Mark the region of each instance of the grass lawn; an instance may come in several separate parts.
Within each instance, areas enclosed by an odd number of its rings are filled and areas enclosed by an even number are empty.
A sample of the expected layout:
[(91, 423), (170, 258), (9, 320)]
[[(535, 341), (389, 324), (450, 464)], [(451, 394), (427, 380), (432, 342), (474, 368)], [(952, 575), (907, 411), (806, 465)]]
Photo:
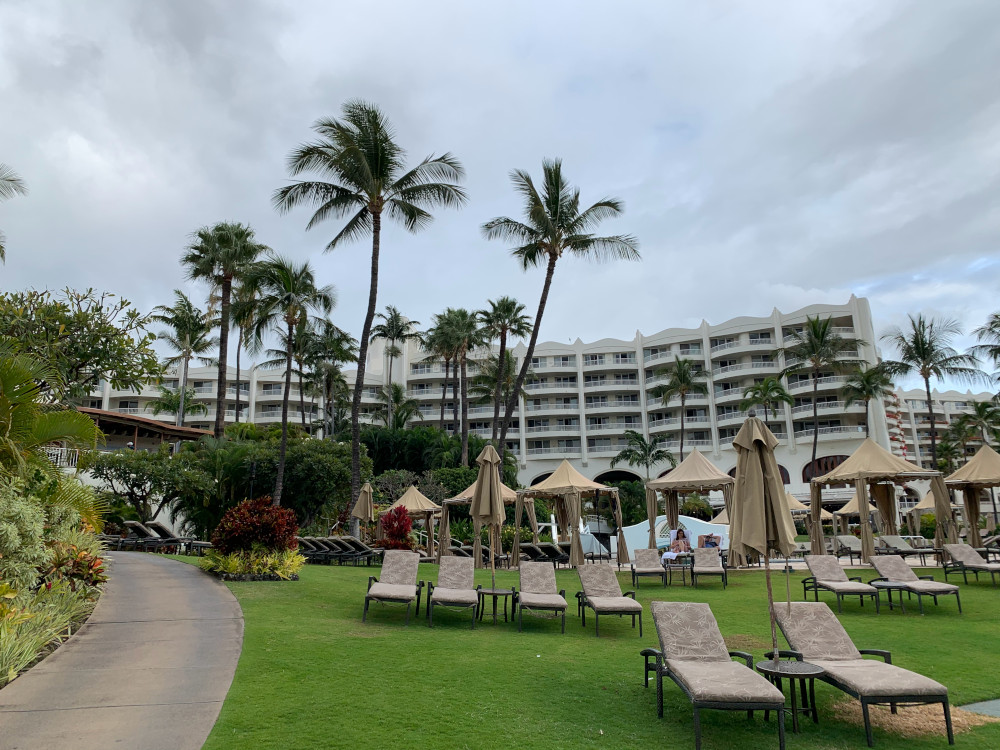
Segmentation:
[[(696, 589), (675, 585), (666, 589), (649, 578), (639, 581), (639, 600), (646, 605), (642, 640), (626, 618), (602, 617), (600, 639), (595, 638), (591, 617), (585, 630), (576, 616), (574, 593), (580, 588), (575, 570), (559, 570), (556, 576), (570, 603), (565, 636), (560, 634), (558, 621), (525, 616), (524, 632), (519, 634), (514, 623), (493, 625), (488, 616), (471, 632), (469, 614), (436, 608), (434, 629), (427, 629), (424, 611), (405, 628), (403, 607), (372, 605), (367, 624), (360, 621), (368, 576), (379, 568), (306, 565), (297, 583), (229, 583), (245, 614), (245, 641), (235, 680), (205, 749), (336, 748), (557, 748), (694, 747), (691, 705), (672, 682), (664, 681), (665, 715), (656, 717), (655, 686), (643, 689), (640, 648), (658, 646), (647, 604), (654, 600), (709, 602), (730, 647), (750, 651), (759, 659), (770, 643), (762, 573), (732, 573), (727, 591), (713, 578)], [(962, 587), (964, 614), (958, 615), (953, 597), (925, 607), (926, 615), (887, 609), (877, 617), (870, 603), (845, 602), (841, 620), (859, 647), (890, 649), (895, 664), (916, 670), (949, 686), (952, 706), (1000, 697), (1000, 651), (997, 647), (1000, 593), (987, 583)], [(777, 748), (776, 726), (735, 712), (702, 712), (703, 748)], [(830, 704), (851, 699), (825, 684), (816, 683), (821, 724), (805, 723), (801, 735), (788, 734), (788, 748), (864, 748), (864, 729), (833, 719)], [(882, 750), (948, 747), (944, 735), (903, 738), (876, 729), (875, 744)], [(1000, 723), (956, 735), (958, 748), (1000, 747)], [(497, 586), (517, 585), (517, 572), (497, 572)], [(792, 600), (801, 600), (801, 574), (792, 574)], [(421, 566), (420, 578), (436, 581), (436, 566)], [(775, 575), (776, 597), (784, 596), (783, 574)], [(477, 582), (489, 585), (489, 571), (477, 571)], [(619, 575), (624, 589), (632, 588), (625, 572)]]

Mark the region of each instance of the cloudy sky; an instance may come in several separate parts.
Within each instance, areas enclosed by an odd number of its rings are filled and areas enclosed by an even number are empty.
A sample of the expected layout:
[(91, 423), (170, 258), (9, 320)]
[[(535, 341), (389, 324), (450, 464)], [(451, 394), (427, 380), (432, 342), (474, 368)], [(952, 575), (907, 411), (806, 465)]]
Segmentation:
[(515, 166), (538, 174), (543, 157), (559, 156), (586, 204), (609, 194), (625, 200), (626, 213), (605, 229), (637, 235), (641, 243), (642, 263), (596, 266), (570, 258), (559, 266), (541, 333), (544, 339), (565, 341), (634, 334), (821, 302), (842, 303), (853, 293), (870, 298), (878, 333), (916, 311), (956, 318), (968, 329), (980, 324), (998, 305), (1000, 205), (1000, 4), (993, 2), (626, 2), (384, 3), (274, 2), (175, 0), (170, 2), (7, 0), (0, 4), (0, 157), (27, 181), (31, 194), (0, 205), (0, 226), (7, 236), (7, 265), (0, 267), (0, 288), (91, 286), (124, 295), (145, 309), (168, 301), (175, 286), (202, 297), (205, 291), (186, 283), (177, 259), (193, 229), (221, 220), (249, 222), (267, 244), (295, 259), (311, 259), (321, 280), (338, 288), (337, 323), (358, 335), (367, 299), (368, 244), (321, 252), (339, 226), (332, 223), (305, 233), (306, 210), (279, 217), (270, 205), (271, 193), (286, 182), (285, 158), (320, 116), (336, 116), (343, 101), (361, 96), (386, 110), (412, 160), (447, 149), (465, 163), (470, 201), (462, 211), (441, 211), (430, 228), (415, 236), (391, 229), (384, 234), (380, 300), (425, 323), (446, 306), (482, 307), (486, 299), (509, 293), (535, 308), (543, 274), (520, 272), (502, 244), (484, 242), (478, 228), (485, 220), (520, 209), (506, 175)]

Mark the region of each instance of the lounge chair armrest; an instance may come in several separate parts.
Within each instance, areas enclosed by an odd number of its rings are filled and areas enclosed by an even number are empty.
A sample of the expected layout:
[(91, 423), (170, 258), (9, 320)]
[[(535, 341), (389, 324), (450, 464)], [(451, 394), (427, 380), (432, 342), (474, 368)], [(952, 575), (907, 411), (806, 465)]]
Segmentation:
[[(793, 658), (797, 661), (804, 661), (801, 652), (794, 650), (785, 650), (779, 649), (777, 653), (779, 658)], [(766, 659), (774, 659), (774, 651), (769, 651), (764, 654)]]
[(885, 577), (877, 577), (870, 580), (869, 583), (888, 581), (889, 579)]
[(881, 657), (886, 663), (891, 664), (891, 654), (888, 650), (874, 649), (860, 649), (859, 652), (863, 655), (871, 655)]
[(747, 652), (735, 650), (730, 650), (728, 653), (730, 657), (736, 657), (744, 661), (747, 667), (752, 668), (753, 666), (753, 658), (751, 654)]
[(803, 585), (804, 584), (815, 583), (817, 579), (816, 578), (815, 576), (808, 576), (802, 580)]
[(662, 652), (660, 650), (652, 648), (645, 648), (640, 651), (640, 655), (644, 657), (654, 657), (658, 668), (662, 666), (664, 660)]
[(578, 600), (582, 602), (585, 598), (585, 595), (583, 591), (580, 591), (576, 592), (575, 596)]
[(475, 589), (477, 592), (481, 591), (483, 587), (482, 584), (478, 584)]
[(855, 576), (857, 577), (849, 577), (848, 580), (851, 581), (859, 582), (863, 582), (861, 577), (859, 576)]
[(565, 599), (566, 590), (564, 589), (562, 589), (559, 591), (559, 595)]
[[(432, 581), (428, 581), (430, 582), (427, 582), (427, 594), (429, 598), (431, 596), (434, 589), (434, 584)], [(421, 581), (420, 584), (423, 585), (424, 581)]]
[(919, 581), (920, 580), (928, 580), (932, 581), (935, 580), (933, 575), (926, 575), (924, 576), (918, 576)]
[(629, 590), (631, 591), (624, 592), (623, 596), (626, 597), (631, 597), (634, 601), (636, 598), (636, 593), (637, 592)]
[(374, 576), (369, 576), (368, 581), (368, 589), (369, 591), (373, 583), (378, 582), (378, 578)]

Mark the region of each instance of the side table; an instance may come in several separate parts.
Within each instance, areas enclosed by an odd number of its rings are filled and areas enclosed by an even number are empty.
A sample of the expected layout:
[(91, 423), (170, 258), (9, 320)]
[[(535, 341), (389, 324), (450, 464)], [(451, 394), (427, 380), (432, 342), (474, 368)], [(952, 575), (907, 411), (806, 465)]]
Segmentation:
[[(814, 679), (823, 675), (825, 671), (820, 667), (807, 662), (791, 661), (764, 660), (756, 663), (756, 670), (766, 678), (780, 690), (782, 690), (782, 678), (788, 679), (790, 684), (791, 710), (794, 734), (799, 732), (799, 724), (798, 717), (799, 713), (811, 714), (814, 723), (818, 723), (818, 713), (816, 707), (814, 691)], [(801, 693), (801, 707), (797, 705), (797, 693)], [(797, 691), (794, 680), (799, 682)]]
[[(504, 621), (508, 623), (507, 606), (507, 600), (513, 596), (516, 592), (516, 588), (512, 587), (508, 589), (499, 589), (485, 588), (479, 590), (479, 619), (482, 620), (485, 608), (486, 597), (492, 597), (492, 609), (493, 623), (497, 624), (498, 618), (497, 614), (498, 606), (498, 599), (503, 599), (503, 607)], [(514, 614), (512, 609), (511, 616)]]
[(899, 592), (899, 605), (904, 615), (905, 613), (905, 607), (903, 593), (908, 586), (904, 583), (885, 581), (876, 581), (871, 582), (872, 586), (881, 591), (885, 591), (887, 595), (890, 610), (894, 608), (893, 591)]

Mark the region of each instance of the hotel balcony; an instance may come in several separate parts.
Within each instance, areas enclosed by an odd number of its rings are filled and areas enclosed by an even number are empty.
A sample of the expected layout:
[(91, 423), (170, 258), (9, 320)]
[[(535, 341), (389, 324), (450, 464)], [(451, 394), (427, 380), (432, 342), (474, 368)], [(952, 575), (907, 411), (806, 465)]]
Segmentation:
[[(831, 427), (819, 427), (819, 440), (832, 440), (850, 438), (859, 436), (863, 437), (865, 430), (864, 425), (843, 425)], [(804, 439), (812, 440), (814, 433), (814, 429), (795, 430), (794, 435), (797, 440)]]
[[(842, 387), (848, 378), (842, 376), (827, 376), (817, 379), (817, 385), (819, 390)], [(810, 377), (809, 379), (799, 381), (798, 383), (789, 384), (788, 391), (792, 393), (801, 392), (813, 389), (813, 381)]]

